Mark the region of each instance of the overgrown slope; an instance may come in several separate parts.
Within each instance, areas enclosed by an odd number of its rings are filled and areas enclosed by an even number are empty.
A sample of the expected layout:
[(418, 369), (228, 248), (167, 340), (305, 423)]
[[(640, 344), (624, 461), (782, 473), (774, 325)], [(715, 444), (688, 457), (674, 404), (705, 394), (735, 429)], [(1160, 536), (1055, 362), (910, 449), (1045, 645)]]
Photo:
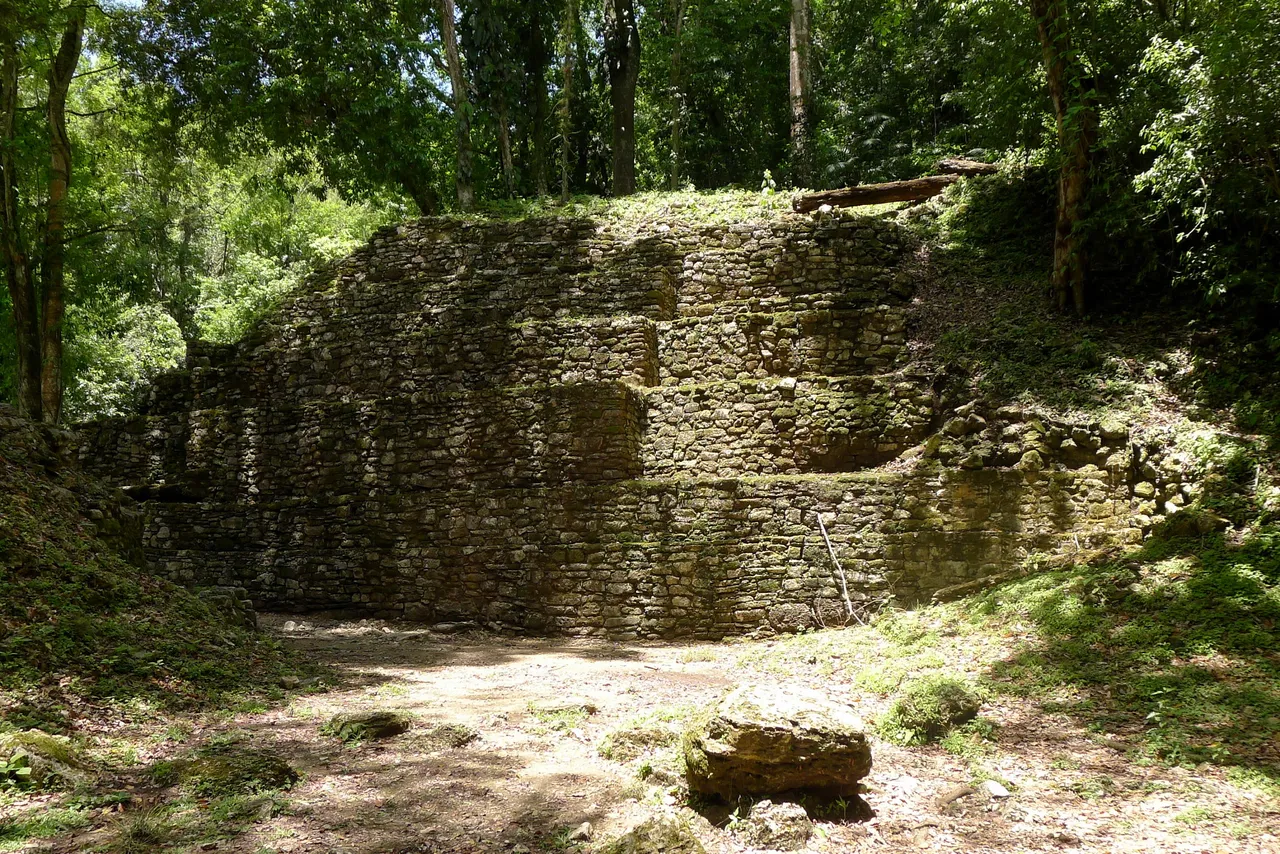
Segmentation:
[(220, 702), (230, 694), (273, 682), (271, 675), (283, 666), (283, 654), (276, 644), (241, 627), (232, 615), (219, 612), (191, 592), (147, 574), (120, 556), (119, 547), (128, 544), (129, 513), (120, 513), (115, 498), (68, 466), (60, 448), (73, 437), (17, 419), (9, 409), (0, 407), (0, 711), (4, 726), (56, 730), (73, 729), (80, 718), (100, 718), (107, 710), (139, 712)]

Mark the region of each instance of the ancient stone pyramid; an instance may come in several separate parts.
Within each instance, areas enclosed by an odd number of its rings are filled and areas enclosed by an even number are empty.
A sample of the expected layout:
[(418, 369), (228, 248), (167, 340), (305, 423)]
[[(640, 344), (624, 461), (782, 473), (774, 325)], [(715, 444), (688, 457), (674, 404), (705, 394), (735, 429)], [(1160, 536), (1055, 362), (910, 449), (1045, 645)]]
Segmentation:
[[(638, 227), (568, 218), (482, 223), (432, 219), (379, 232), (366, 247), (307, 283), (273, 318), (236, 346), (192, 350), (186, 368), (158, 382), (142, 415), (87, 425), (82, 457), (88, 467), (128, 488), (143, 504), (148, 558), (157, 570), (189, 583), (245, 586), (262, 607), (345, 610), (431, 621), (470, 619), (495, 627), (550, 633), (716, 637), (764, 626), (785, 629), (846, 620), (850, 604), (913, 599), (1008, 568), (1034, 549), (1054, 550), (1070, 528), (1094, 539), (1132, 534), (1129, 483), (1101, 464), (1124, 441), (1102, 437), (1083, 452), (1093, 463), (1043, 472), (1013, 468), (1025, 448), (1016, 444), (962, 469), (925, 459), (945, 418), (930, 371), (910, 365), (907, 332), (912, 240), (892, 218), (780, 216), (734, 225), (651, 224)], [(848, 600), (816, 521), (821, 511), (847, 578)]]

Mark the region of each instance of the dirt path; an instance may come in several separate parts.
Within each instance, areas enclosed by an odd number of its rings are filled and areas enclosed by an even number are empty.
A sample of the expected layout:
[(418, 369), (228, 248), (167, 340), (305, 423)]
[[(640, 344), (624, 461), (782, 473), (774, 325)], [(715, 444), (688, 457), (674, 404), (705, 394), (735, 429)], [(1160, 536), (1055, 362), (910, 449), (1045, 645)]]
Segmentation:
[[(297, 697), (289, 707), (238, 722), (259, 742), (272, 745), (306, 775), (287, 811), (219, 849), (241, 852), (496, 852), (511, 854), (565, 849), (568, 831), (590, 821), (596, 840), (621, 831), (643, 816), (667, 809), (685, 813), (711, 852), (746, 851), (738, 838), (683, 808), (678, 791), (640, 782), (633, 767), (603, 759), (596, 746), (606, 733), (641, 714), (709, 705), (739, 678), (749, 678), (762, 644), (720, 645), (624, 644), (590, 641), (497, 638), (478, 634), (444, 635), (376, 621), (341, 622), (268, 615), (263, 626), (340, 672), (344, 684), (334, 691)], [(1123, 740), (1087, 732), (1066, 716), (1049, 716), (1030, 705), (1007, 699), (983, 711), (1001, 726), (998, 748), (982, 759), (983, 769), (1005, 781), (1015, 794), (995, 799), (981, 789), (942, 806), (939, 801), (975, 780), (974, 763), (937, 748), (902, 749), (878, 742), (866, 799), (878, 815), (868, 823), (821, 822), (809, 848), (818, 851), (906, 851), (1273, 852), (1280, 849), (1280, 816), (1274, 803), (1227, 783), (1221, 770), (1142, 766), (1125, 757)], [(398, 738), (351, 747), (317, 735), (319, 725), (333, 713), (374, 707), (406, 709), (420, 716), (420, 726)], [(431, 725), (447, 723), (471, 727), (480, 737), (462, 748), (444, 747), (428, 738)], [(827, 678), (795, 674), (795, 682), (821, 685), (874, 715), (876, 701)], [(590, 716), (540, 714), (558, 705), (595, 708)]]
[[(803, 643), (823, 643), (823, 637), (721, 644), (619, 644), (596, 641), (518, 639), (474, 633), (444, 634), (409, 625), (265, 615), (262, 627), (334, 670), (338, 684), (330, 690), (297, 693), (281, 708), (197, 722), (184, 742), (137, 758), (144, 765), (228, 735), (278, 754), (304, 775), (280, 806), (244, 823), (244, 832), (186, 846), (133, 847), (127, 851), (235, 852), (242, 854), (538, 854), (582, 850), (569, 834), (589, 821), (592, 841), (605, 839), (658, 812), (678, 812), (689, 821), (710, 854), (739, 854), (749, 849), (732, 829), (717, 827), (687, 807), (678, 781), (655, 774), (642, 781), (644, 758), (626, 764), (602, 758), (598, 747), (604, 736), (638, 717), (666, 712), (677, 718), (710, 705), (738, 680), (766, 680), (820, 687), (873, 719), (886, 701), (855, 686), (850, 674), (881, 659), (872, 646), (822, 676)], [(864, 797), (876, 816), (868, 822), (818, 821), (807, 849), (814, 854), (842, 852), (1132, 852), (1270, 854), (1280, 850), (1280, 806), (1262, 790), (1231, 780), (1230, 768), (1179, 768), (1136, 760), (1125, 732), (1093, 732), (1079, 719), (1045, 712), (1033, 701), (1004, 696), (981, 711), (999, 734), (971, 754), (936, 746), (906, 749), (873, 740), (875, 765)], [(418, 718), (414, 729), (394, 738), (348, 746), (319, 730), (334, 713), (375, 709), (406, 709)], [(116, 851), (127, 812), (71, 839), (53, 840), (31, 851)], [(431, 732), (440, 723), (467, 727), (478, 737), (463, 746), (448, 746)], [(959, 639), (938, 653), (957, 667), (971, 650)], [(986, 779), (1000, 780), (1008, 796), (993, 796), (980, 785)]]
[[(712, 661), (689, 661), (691, 647), (622, 645), (601, 642), (450, 636), (372, 621), (345, 623), (267, 615), (262, 625), (341, 673), (345, 685), (336, 691), (299, 698), (287, 709), (258, 716), (247, 726), (255, 738), (272, 744), (305, 775), (305, 783), (293, 792), (291, 812), (260, 826), (230, 850), (257, 851), (266, 845), (279, 852), (517, 852), (559, 847), (565, 832), (589, 821), (597, 835), (616, 830), (647, 808), (638, 802), (650, 794), (624, 766), (600, 758), (595, 745), (609, 729), (645, 710), (713, 702), (733, 681)], [(317, 727), (334, 713), (369, 708), (400, 708), (419, 715), (419, 725), (402, 737), (350, 747), (317, 736)], [(480, 737), (464, 747), (450, 748), (431, 742), (427, 733), (437, 723), (471, 727)], [(591, 715), (556, 714), (556, 706), (595, 708)], [(284, 632), (286, 620), (297, 626)]]

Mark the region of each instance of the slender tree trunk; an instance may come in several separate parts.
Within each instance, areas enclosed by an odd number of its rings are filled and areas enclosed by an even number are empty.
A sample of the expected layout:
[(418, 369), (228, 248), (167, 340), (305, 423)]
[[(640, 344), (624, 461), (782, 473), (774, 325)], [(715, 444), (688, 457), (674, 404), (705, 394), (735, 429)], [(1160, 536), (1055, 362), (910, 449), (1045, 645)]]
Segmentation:
[(188, 212), (182, 217), (181, 224), (182, 237), (177, 254), (176, 269), (179, 286), (177, 294), (170, 297), (166, 306), (168, 312), (178, 325), (184, 341), (190, 343), (197, 340), (199, 336), (195, 315), (194, 284), (191, 279), (191, 245), (196, 233), (196, 223)]
[(577, 33), (580, 26), (580, 14), (578, 0), (568, 0), (566, 7), (561, 36), (562, 72), (560, 130), (561, 143), (560, 156), (561, 188), (560, 198), (562, 202), (567, 202), (570, 194), (570, 184), (573, 84), (575, 72), (575, 55), (577, 48)]
[(531, 43), (526, 71), (528, 84), (532, 87), (533, 114), (532, 119), (532, 135), (533, 171), (535, 191), (539, 197), (547, 196), (549, 183), (548, 172), (549, 111), (546, 74), (547, 59), (546, 40), (541, 11), (535, 11), (531, 18)]
[(456, 10), (454, 0), (440, 0), (441, 32), (451, 84), (456, 131), (457, 160), (456, 183), (457, 198), (460, 208), (465, 211), (473, 210), (475, 206), (474, 181), (470, 127), (470, 107), (467, 85), (461, 63), (455, 26)]
[(634, 4), (634, 0), (605, 0), (604, 47), (609, 76), (612, 113), (612, 183), (614, 196), (624, 196), (635, 192), (635, 97), (640, 67), (641, 50)]
[(515, 172), (509, 125), (509, 117), (506, 93), (500, 91), (497, 101), (498, 136), (501, 166), (506, 196), (512, 199), (515, 195)]
[(48, 116), (50, 151), (50, 170), (42, 262), (42, 323), (41, 330), (42, 364), (41, 385), (43, 421), (57, 424), (61, 419), (63, 396), (63, 343), (62, 328), (65, 306), (64, 236), (66, 216), (66, 200), (72, 176), (71, 147), (66, 125), (66, 98), (83, 46), (85, 7), (72, 7), (58, 50), (48, 73)]
[(811, 17), (809, 0), (791, 0), (790, 51), (790, 76), (791, 138), (792, 157), (796, 186), (809, 186), (812, 176), (812, 161), (810, 140), (811, 86)]
[(1085, 312), (1088, 271), (1087, 252), (1079, 226), (1085, 214), (1085, 205), (1089, 190), (1093, 146), (1096, 138), (1097, 118), (1083, 69), (1072, 49), (1066, 0), (1031, 0), (1031, 10), (1036, 22), (1042, 46), (1047, 78), (1055, 114), (1062, 159), (1060, 171), (1055, 232), (1052, 284), (1057, 306), (1064, 311), (1070, 301), (1079, 315)]
[(12, 31), (10, 19), (0, 22), (0, 41), (3, 53), (0, 62), (0, 209), (0, 240), (3, 244), (5, 271), (16, 335), (17, 353), (17, 402), (20, 415), (33, 419), (41, 418), (40, 343), (36, 297), (29, 259), (25, 249), (18, 207), (18, 178), (15, 155), (19, 70), (16, 34)]
[(671, 131), (671, 165), (669, 183), (669, 189), (675, 191), (679, 189), (682, 160), (682, 141), (683, 93), (681, 72), (682, 50), (682, 35), (685, 11), (684, 0), (672, 0), (673, 30), (674, 43), (672, 53), (670, 83), (672, 102)]

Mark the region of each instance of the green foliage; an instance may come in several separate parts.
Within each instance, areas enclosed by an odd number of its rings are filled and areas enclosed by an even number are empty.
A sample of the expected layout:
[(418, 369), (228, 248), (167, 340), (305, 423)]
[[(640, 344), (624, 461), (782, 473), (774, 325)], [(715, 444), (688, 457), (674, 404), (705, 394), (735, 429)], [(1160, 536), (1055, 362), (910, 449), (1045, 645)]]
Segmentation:
[(32, 785), (32, 770), (29, 756), (22, 752), (14, 752), (6, 758), (0, 753), (0, 790), (12, 788), (26, 788)]
[(911, 681), (905, 686), (877, 722), (877, 730), (886, 739), (902, 745), (918, 745), (937, 740), (956, 727), (974, 719), (982, 702), (982, 696), (974, 686), (966, 680), (943, 674), (936, 674)]
[(1270, 0), (1247, 0), (1195, 9), (1200, 18), (1184, 31), (1154, 35), (1143, 54), (1139, 78), (1166, 96), (1141, 133), (1146, 154), (1155, 156), (1146, 170), (1134, 178), (1136, 188), (1150, 199), (1146, 223), (1173, 222), (1173, 251), (1178, 255), (1173, 281), (1193, 285), (1215, 303), (1230, 297), (1248, 304), (1254, 301), (1280, 302), (1280, 254), (1274, 238), (1275, 223), (1280, 216), (1280, 175), (1276, 172), (1280, 133), (1273, 118), (1280, 110), (1280, 6)]
[(31, 840), (47, 838), (87, 827), (91, 822), (89, 811), (77, 808), (46, 807), (17, 816), (0, 818), (0, 850), (15, 850)]

